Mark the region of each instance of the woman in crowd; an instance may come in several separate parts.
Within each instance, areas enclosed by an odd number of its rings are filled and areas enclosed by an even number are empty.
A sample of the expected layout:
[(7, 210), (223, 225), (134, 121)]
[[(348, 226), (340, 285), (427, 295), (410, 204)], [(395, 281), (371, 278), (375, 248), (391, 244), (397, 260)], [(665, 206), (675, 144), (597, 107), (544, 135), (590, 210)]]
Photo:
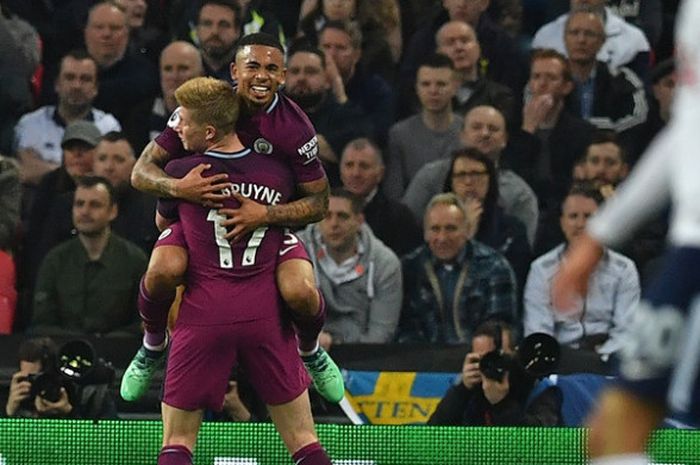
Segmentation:
[(477, 240), (497, 250), (508, 260), (516, 275), (520, 289), (522, 289), (531, 259), (531, 251), (527, 238), (525, 227), (520, 220), (505, 214), (497, 202), (499, 196), (498, 192), (497, 173), (494, 163), (488, 158), (477, 150), (472, 148), (462, 148), (453, 152), (451, 167), (444, 182), (443, 192), (453, 192), (460, 197), (470, 215), (470, 222), (473, 226), (472, 237)]

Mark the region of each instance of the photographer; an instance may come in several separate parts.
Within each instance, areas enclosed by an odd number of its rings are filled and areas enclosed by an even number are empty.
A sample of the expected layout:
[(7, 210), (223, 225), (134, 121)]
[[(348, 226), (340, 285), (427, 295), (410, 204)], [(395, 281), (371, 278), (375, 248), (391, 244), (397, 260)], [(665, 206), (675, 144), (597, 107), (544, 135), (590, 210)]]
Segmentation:
[[(512, 330), (507, 324), (489, 321), (479, 326), (474, 332), (471, 343), (472, 351), (466, 355), (462, 370), (460, 382), (450, 388), (429, 420), (427, 425), (508, 426), (555, 426), (561, 424), (561, 394), (554, 388), (546, 389), (532, 401), (529, 396), (536, 382), (535, 378), (528, 374), (520, 364), (515, 362), (512, 346)], [(500, 353), (498, 360), (506, 365), (480, 363), (484, 356), (493, 357), (498, 349)], [(504, 373), (494, 373), (494, 366), (505, 366)]]
[(19, 371), (12, 375), (8, 399), (5, 409), (5, 414), (9, 417), (48, 417), (63, 418), (70, 417), (74, 409), (69, 397), (68, 390), (64, 385), (58, 386), (58, 397), (54, 396), (56, 390), (52, 389), (51, 394), (45, 391), (37, 392), (36, 382), (41, 374), (55, 371), (55, 356), (57, 348), (54, 342), (48, 338), (38, 338), (24, 341), (18, 350), (19, 366)]
[(45, 418), (117, 418), (115, 403), (109, 391), (109, 383), (79, 385), (60, 373), (57, 364), (58, 348), (52, 339), (43, 337), (25, 340), (18, 349), (19, 369), (12, 377), (7, 402), (4, 410), (6, 417)]

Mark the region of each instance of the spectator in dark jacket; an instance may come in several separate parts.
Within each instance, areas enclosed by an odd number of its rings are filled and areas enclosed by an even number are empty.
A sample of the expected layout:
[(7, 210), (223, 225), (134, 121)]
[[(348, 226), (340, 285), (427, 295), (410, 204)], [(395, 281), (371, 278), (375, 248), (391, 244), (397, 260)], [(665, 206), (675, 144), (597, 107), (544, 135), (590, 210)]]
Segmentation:
[(545, 215), (551, 210), (558, 210), (561, 200), (571, 183), (571, 176), (575, 162), (582, 156), (596, 128), (565, 107), (566, 99), (574, 90), (575, 86), (569, 62), (566, 57), (551, 49), (536, 49), (532, 54), (526, 99), (523, 107), (521, 127), (512, 134), (510, 143), (504, 154), (505, 161), (530, 184), (537, 195), (541, 212)]
[[(52, 338), (42, 337), (24, 340), (18, 350), (19, 370), (13, 374), (10, 383), (8, 396), (2, 416), (17, 418), (40, 418), (117, 419), (117, 414), (115, 402), (110, 392), (109, 379), (99, 380), (99, 384), (87, 384), (79, 385), (58, 374), (58, 349)], [(51, 382), (45, 382), (46, 389), (39, 390), (40, 377)]]
[(605, 42), (605, 33), (603, 21), (600, 15), (585, 11), (578, 11), (569, 15), (565, 30), (565, 42), (573, 76), (576, 85), (568, 104), (570, 110), (600, 129), (611, 129), (619, 134), (624, 147), (628, 149), (634, 146), (634, 141), (648, 115), (648, 107), (643, 83), (631, 69), (624, 67), (614, 68), (596, 58), (598, 52)]
[(319, 47), (325, 52), (328, 63), (327, 70), (334, 94), (339, 102), (343, 103), (347, 100), (361, 107), (373, 125), (373, 137), (382, 147), (385, 143), (389, 128), (395, 120), (394, 116), (395, 94), (388, 82), (379, 75), (362, 65), (362, 33), (358, 25), (354, 21), (347, 22), (329, 21), (319, 32)]
[(506, 86), (496, 82), (485, 76), (488, 64), (488, 60), (482, 56), (481, 45), (474, 30), (468, 23), (461, 21), (449, 21), (442, 26), (436, 34), (437, 52), (448, 56), (452, 62), (459, 78), (459, 87), (453, 103), (454, 111), (463, 116), (472, 108), (481, 105), (488, 105), (493, 106), (502, 112), (510, 124), (514, 118), (515, 101), (514, 92)]
[(560, 424), (561, 397), (555, 389), (547, 389), (530, 402), (529, 397), (537, 380), (516, 365), (499, 380), (491, 379), (480, 370), (480, 360), (486, 354), (497, 350), (510, 357), (512, 352), (512, 333), (509, 327), (502, 323), (490, 321), (476, 329), (471, 340), (471, 352), (466, 355), (459, 381), (449, 389), (428, 421), (428, 425), (509, 426), (556, 426)]
[[(489, 0), (476, 0), (465, 2), (454, 0), (442, 2), (445, 7), (440, 9), (435, 17), (413, 35), (404, 50), (400, 73), (401, 79), (400, 87), (402, 97), (412, 90), (415, 77), (421, 59), (436, 49), (435, 35), (440, 27), (448, 21), (463, 21), (471, 25), (475, 31), (482, 50), (482, 56), (485, 60), (484, 65), (485, 76), (495, 81), (508, 86), (516, 93), (520, 93), (525, 82), (525, 60), (521, 55), (513, 39), (484, 13), (489, 4)], [(466, 6), (462, 7), (463, 2)]]
[(343, 151), (340, 166), (340, 174), (343, 187), (350, 192), (362, 198), (364, 202), (364, 219), (376, 236), (400, 257), (416, 248), (421, 242), (421, 233), (420, 228), (409, 208), (400, 202), (387, 198), (384, 194), (380, 185), (384, 175), (384, 165), (381, 152), (377, 146), (368, 139), (364, 138), (360, 138), (350, 141)]
[(308, 115), (316, 130), (319, 147), (319, 155), (328, 176), (331, 186), (336, 187), (340, 185), (339, 174), (339, 160), (341, 152), (347, 143), (354, 138), (370, 136), (373, 127), (361, 107), (348, 100), (341, 102), (331, 90), (331, 84), (326, 73), (327, 60), (325, 54), (321, 50), (303, 41), (292, 46), (288, 52), (287, 75), (284, 92)]
[(498, 204), (498, 183), (495, 163), (474, 148), (465, 148), (454, 152), (449, 172), (444, 181), (444, 192), (454, 192), (464, 203), (470, 222), (473, 226), (472, 238), (496, 250), (506, 258), (515, 272), (519, 290), (523, 289), (532, 256), (525, 227), (521, 221), (510, 215), (506, 215)]
[(470, 341), (474, 330), (482, 323), (489, 320), (502, 320), (514, 324), (516, 317), (516, 281), (512, 269), (505, 258), (495, 250), (469, 237), (472, 229), (466, 209), (458, 196), (452, 193), (445, 193), (434, 196), (427, 207), (424, 219), (424, 244), (403, 259), (402, 264), (404, 279), (404, 305), (402, 311), (399, 336), (399, 342), (466, 343)]

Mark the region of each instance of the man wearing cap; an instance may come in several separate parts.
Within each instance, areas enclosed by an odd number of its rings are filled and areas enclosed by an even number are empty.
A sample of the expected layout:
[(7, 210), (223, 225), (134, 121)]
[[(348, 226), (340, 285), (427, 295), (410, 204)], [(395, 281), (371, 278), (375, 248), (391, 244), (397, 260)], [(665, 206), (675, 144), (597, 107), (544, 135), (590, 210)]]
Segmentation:
[[(125, 135), (120, 132), (110, 132), (102, 136), (95, 150), (93, 169), (93, 174), (103, 177), (111, 183), (115, 191), (119, 212), (112, 224), (112, 230), (124, 238), (138, 245), (146, 254), (150, 254), (159, 233), (154, 222), (154, 215), (157, 198), (134, 189), (130, 184), (129, 179), (136, 160), (134, 152)], [(52, 226), (46, 229), (41, 238), (43, 242), (34, 245), (43, 251), (47, 251), (74, 236), (75, 230), (71, 215), (74, 193), (70, 191), (60, 195), (55, 201), (45, 221)]]
[(43, 176), (36, 189), (31, 204), (26, 226), (27, 233), (24, 240), (23, 275), (23, 281), (28, 292), (30, 292), (39, 265), (47, 250), (37, 245), (43, 242), (42, 238), (46, 230), (46, 219), (60, 195), (75, 190), (75, 182), (78, 177), (92, 173), (95, 149), (101, 137), (99, 129), (92, 123), (88, 121), (76, 121), (68, 125), (61, 140), (62, 156), (62, 165)]

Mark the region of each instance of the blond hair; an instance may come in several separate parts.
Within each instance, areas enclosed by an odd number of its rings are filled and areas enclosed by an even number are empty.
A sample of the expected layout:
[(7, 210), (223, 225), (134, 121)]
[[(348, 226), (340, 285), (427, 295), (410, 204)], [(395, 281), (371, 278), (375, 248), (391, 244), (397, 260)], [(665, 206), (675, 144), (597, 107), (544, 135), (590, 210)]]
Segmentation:
[(462, 201), (455, 193), (451, 192), (446, 192), (437, 194), (431, 198), (426, 208), (426, 212), (438, 205), (455, 206), (459, 210), (466, 216), (466, 209)]
[(468, 228), (472, 227), (465, 205), (459, 197), (453, 192), (445, 192), (437, 194), (431, 198), (425, 210), (424, 217), (424, 222), (427, 221), (428, 213), (434, 208), (440, 205), (443, 205), (448, 207), (453, 206), (457, 208), (461, 213)]
[(219, 132), (223, 134), (233, 132), (239, 115), (239, 102), (236, 94), (230, 84), (224, 81), (208, 77), (197, 77), (187, 81), (178, 87), (175, 92), (175, 97), (179, 105), (186, 108), (190, 111), (193, 120), (198, 124), (207, 124), (211, 125)]

